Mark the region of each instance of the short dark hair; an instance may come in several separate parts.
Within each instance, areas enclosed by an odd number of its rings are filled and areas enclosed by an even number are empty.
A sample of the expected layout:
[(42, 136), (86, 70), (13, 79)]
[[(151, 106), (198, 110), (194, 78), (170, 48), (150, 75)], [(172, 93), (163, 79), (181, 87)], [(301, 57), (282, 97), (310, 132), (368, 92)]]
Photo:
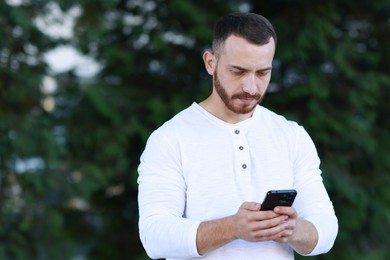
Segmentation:
[(212, 45), (212, 49), (215, 54), (218, 54), (220, 48), (224, 43), (229, 36), (233, 35), (241, 37), (254, 44), (260, 45), (264, 45), (268, 43), (272, 37), (273, 38), (276, 46), (277, 37), (273, 27), (271, 23), (263, 16), (253, 13), (230, 13), (220, 18), (217, 21), (214, 28), (214, 35)]

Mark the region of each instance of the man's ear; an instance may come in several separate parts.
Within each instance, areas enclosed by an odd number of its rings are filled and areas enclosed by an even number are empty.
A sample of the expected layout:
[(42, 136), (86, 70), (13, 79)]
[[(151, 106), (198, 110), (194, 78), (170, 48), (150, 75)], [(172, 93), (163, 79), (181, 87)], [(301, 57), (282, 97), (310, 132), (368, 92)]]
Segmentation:
[(215, 56), (212, 52), (208, 51), (205, 51), (203, 55), (203, 59), (204, 61), (205, 67), (207, 71), (210, 75), (213, 75), (216, 68), (216, 65), (217, 61)]

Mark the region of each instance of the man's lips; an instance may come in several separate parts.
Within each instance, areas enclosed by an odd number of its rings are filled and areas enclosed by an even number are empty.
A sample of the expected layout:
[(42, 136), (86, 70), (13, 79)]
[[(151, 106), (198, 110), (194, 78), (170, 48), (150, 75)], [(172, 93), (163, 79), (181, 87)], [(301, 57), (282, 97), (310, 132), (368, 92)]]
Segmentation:
[(261, 96), (262, 95), (257, 94), (253, 95), (246, 94), (242, 93), (244, 94), (237, 94), (232, 96), (233, 99), (239, 99), (244, 100), (248, 99), (253, 100), (260, 100)]
[(250, 104), (251, 103), (255, 100), (257, 99), (251, 98), (239, 98), (240, 101), (246, 104)]
[(253, 95), (243, 94), (238, 94), (233, 96), (233, 99), (237, 99), (241, 101), (243, 103), (247, 105), (248, 105), (254, 102), (254, 101), (257, 102), (260, 100), (261, 96), (257, 94)]

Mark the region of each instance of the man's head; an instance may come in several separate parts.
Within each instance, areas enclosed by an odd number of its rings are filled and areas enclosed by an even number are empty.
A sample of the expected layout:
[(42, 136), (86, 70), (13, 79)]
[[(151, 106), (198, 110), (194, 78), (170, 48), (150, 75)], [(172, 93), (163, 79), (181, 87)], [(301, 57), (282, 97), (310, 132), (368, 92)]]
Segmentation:
[(213, 76), (213, 92), (210, 97), (212, 109), (215, 114), (222, 114), (218, 116), (226, 121), (237, 122), (249, 117), (252, 113), (257, 105), (263, 99), (271, 77), (272, 63), (275, 51), (276, 35), (272, 26), (267, 19), (257, 14), (241, 13), (233, 13), (223, 17), (216, 22), (212, 51), (206, 51), (203, 56), (207, 72)]
[(227, 38), (232, 35), (246, 39), (249, 42), (258, 45), (264, 45), (268, 43), (272, 37), (276, 46), (277, 36), (271, 23), (264, 17), (260, 15), (252, 13), (232, 13), (224, 16), (219, 19), (216, 23), (214, 29), (214, 36), (212, 44), (212, 50), (215, 56), (219, 56), (221, 48), (223, 47)]

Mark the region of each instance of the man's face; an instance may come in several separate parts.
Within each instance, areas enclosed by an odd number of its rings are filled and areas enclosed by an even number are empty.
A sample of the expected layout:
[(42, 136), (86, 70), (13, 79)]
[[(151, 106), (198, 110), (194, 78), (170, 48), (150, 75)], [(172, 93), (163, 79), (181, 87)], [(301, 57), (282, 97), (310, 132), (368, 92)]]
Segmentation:
[(219, 97), (222, 102), (227, 109), (234, 114), (247, 114), (252, 113), (257, 104), (261, 102), (264, 96), (271, 77), (272, 62), (275, 50), (275, 46), (272, 38), (268, 44), (261, 46), (255, 45), (248, 42), (242, 38), (234, 36), (230, 36), (222, 47), (218, 56), (215, 56), (216, 63), (212, 74), (213, 76), (214, 91)]
[(215, 91), (216, 91), (227, 108), (233, 112), (239, 114), (244, 114), (251, 113), (254, 109), (258, 103), (260, 103), (263, 97), (260, 93), (256, 93), (253, 95), (243, 92), (238, 93), (229, 95), (226, 88), (222, 85), (218, 77), (218, 73), (216, 69), (213, 78)]

